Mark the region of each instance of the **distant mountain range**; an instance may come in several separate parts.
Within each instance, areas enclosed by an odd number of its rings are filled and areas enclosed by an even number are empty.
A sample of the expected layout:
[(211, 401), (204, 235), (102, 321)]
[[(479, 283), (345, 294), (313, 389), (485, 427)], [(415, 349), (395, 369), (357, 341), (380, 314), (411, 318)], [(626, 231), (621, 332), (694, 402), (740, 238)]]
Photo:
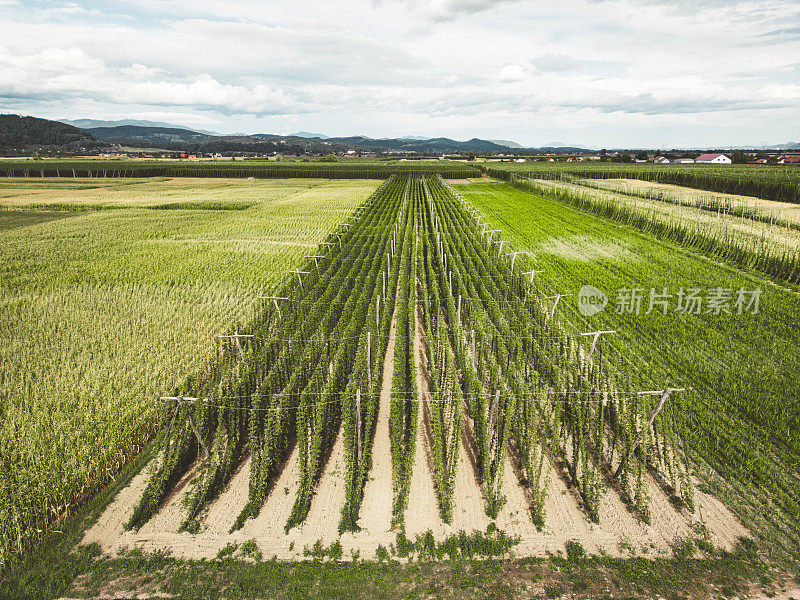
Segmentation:
[(129, 119), (115, 120), (99, 120), (85, 118), (76, 120), (60, 119), (57, 121), (68, 124), (81, 129), (108, 127), (130, 126), (181, 129), (187, 130), (208, 135), (219, 135), (218, 132), (179, 125), (163, 122), (144, 120)]
[(302, 132), (297, 132), (295, 133), (287, 134), (288, 137), (316, 138), (323, 139), (321, 140), (329, 139), (329, 136), (322, 134), (318, 133)]
[[(25, 155), (35, 152), (72, 154), (95, 151), (102, 147), (116, 146), (194, 152), (249, 152), (263, 154), (330, 154), (350, 151), (379, 153), (383, 152), (431, 154), (454, 153), (494, 154), (563, 153), (591, 152), (593, 150), (574, 146), (567, 146), (560, 142), (551, 142), (541, 148), (524, 148), (521, 144), (508, 140), (488, 140), (476, 138), (464, 141), (441, 137), (434, 138), (412, 135), (395, 138), (375, 139), (367, 136), (329, 137), (323, 134), (302, 131), (288, 135), (264, 134), (246, 134), (224, 135), (161, 122), (136, 120), (107, 121), (87, 119), (57, 121), (14, 115), (0, 115), (0, 152), (12, 155)], [(800, 150), (800, 142), (792, 142), (767, 149)]]
[(493, 143), (504, 146), (514, 149), (515, 148), (524, 148), (524, 146), (516, 142), (508, 140), (488, 140)]
[(445, 138), (424, 138), (416, 136), (401, 138), (375, 139), (364, 136), (340, 137), (324, 137), (306, 132), (284, 136), (272, 134), (232, 135), (209, 135), (181, 128), (129, 125), (111, 127), (87, 127), (83, 130), (96, 138), (120, 146), (211, 152), (228, 152), (232, 151), (253, 152), (308, 153), (335, 153), (353, 150), (360, 152), (451, 153), (459, 152), (486, 153), (503, 153), (512, 150), (507, 146), (476, 138), (463, 142)]
[(122, 125), (116, 126), (84, 127), (83, 129), (98, 139), (110, 141), (124, 140), (126, 146), (128, 141), (133, 141), (150, 144), (196, 142), (211, 138), (218, 137), (182, 128), (153, 126)]

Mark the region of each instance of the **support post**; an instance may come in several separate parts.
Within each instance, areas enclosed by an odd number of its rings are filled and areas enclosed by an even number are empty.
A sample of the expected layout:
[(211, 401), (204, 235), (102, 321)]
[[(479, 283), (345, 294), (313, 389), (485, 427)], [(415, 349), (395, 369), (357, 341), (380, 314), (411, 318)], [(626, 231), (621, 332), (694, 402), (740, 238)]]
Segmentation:
[(256, 337), (252, 334), (239, 334), (235, 330), (234, 334), (228, 335), (219, 335), (218, 338), (223, 339), (231, 339), (235, 341), (237, 348), (240, 352), (243, 352), (243, 349), (239, 340), (242, 338), (251, 338)]
[(473, 367), (476, 363), (476, 355), (475, 334), (475, 330), (473, 329), (471, 333), (471, 350), (473, 363)]
[(202, 438), (197, 430), (192, 417), (190, 413), (188, 416), (188, 421), (189, 425), (197, 439), (203, 451), (204, 457), (207, 461), (210, 455), (207, 448)]
[(522, 273), (522, 275), (530, 275), (530, 283), (533, 284), (534, 276), (534, 275), (539, 274), (545, 272), (542, 270), (533, 270), (526, 272)]
[(609, 330), (607, 331), (599, 331), (583, 333), (579, 334), (582, 336), (593, 336), (593, 338), (590, 350), (586, 359), (588, 363), (591, 360), (597, 344), (599, 337), (604, 334), (613, 334), (617, 332), (614, 330)]
[(269, 299), (273, 300), (274, 304), (275, 307), (278, 314), (279, 318), (283, 318), (278, 304), (278, 300), (287, 300), (289, 299), (285, 297), (267, 296), (260, 296), (257, 298), (262, 299)]
[(359, 387), (356, 394), (356, 411), (357, 433), (357, 462), (360, 466), (362, 458), (362, 435), (361, 412), (361, 402), (360, 404), (361, 391)]
[(649, 430), (658, 414), (669, 399), (671, 392), (677, 392), (684, 391), (685, 388), (667, 388), (664, 390), (639, 392), (638, 395), (655, 395), (662, 394), (661, 399), (651, 412), (644, 427), (638, 431), (630, 450), (623, 456), (617, 469), (614, 475), (615, 478), (619, 477), (627, 462), (630, 457), (636, 450), (645, 432)]
[(554, 317), (555, 312), (561, 298), (564, 297), (572, 296), (572, 294), (556, 294), (558, 295), (545, 297), (545, 299), (556, 299), (552, 309), (550, 316), (551, 321)]
[(497, 413), (499, 404), (500, 390), (497, 389), (490, 409), (488, 426), (487, 429), (490, 435), (489, 444), (490, 452), (493, 452), (494, 444), (496, 440), (496, 434), (495, 430), (496, 426)]

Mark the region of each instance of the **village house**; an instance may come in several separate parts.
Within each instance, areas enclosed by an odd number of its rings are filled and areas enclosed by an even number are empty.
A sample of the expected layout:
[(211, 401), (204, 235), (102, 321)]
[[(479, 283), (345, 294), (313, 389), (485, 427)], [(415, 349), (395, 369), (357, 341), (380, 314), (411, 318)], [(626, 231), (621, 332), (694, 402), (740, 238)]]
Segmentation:
[(696, 163), (717, 164), (732, 164), (731, 158), (723, 154), (717, 153), (709, 153), (698, 156), (695, 160)]

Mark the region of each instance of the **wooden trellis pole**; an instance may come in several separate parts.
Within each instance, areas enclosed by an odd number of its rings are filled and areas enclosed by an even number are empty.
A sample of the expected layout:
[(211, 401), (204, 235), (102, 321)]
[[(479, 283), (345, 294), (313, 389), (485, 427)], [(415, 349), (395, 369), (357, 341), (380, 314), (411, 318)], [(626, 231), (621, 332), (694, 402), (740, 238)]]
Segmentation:
[[(188, 423), (192, 431), (196, 437), (203, 451), (204, 457), (207, 461), (210, 455), (206, 446), (196, 427), (191, 414), (187, 414)], [(177, 401), (178, 405), (176, 407), (176, 415), (178, 410), (183, 402), (196, 402), (198, 398), (190, 397), (176, 396), (178, 397), (161, 397), (160, 400), (165, 401)]]
[(530, 271), (521, 273), (523, 275), (530, 275), (530, 283), (533, 284), (534, 276), (534, 275), (539, 274), (545, 272), (542, 270), (534, 270)]
[(570, 294), (557, 294), (554, 296), (546, 296), (545, 299), (555, 299), (555, 300), (550, 316), (551, 321), (554, 317), (555, 312), (561, 298), (566, 297), (572, 296), (571, 292)]
[(657, 395), (661, 394), (661, 399), (651, 412), (644, 427), (638, 431), (633, 443), (628, 451), (623, 456), (617, 469), (614, 475), (615, 478), (619, 477), (627, 462), (631, 454), (635, 452), (645, 432), (649, 430), (658, 414), (669, 399), (671, 392), (677, 392), (684, 391), (686, 388), (667, 388), (664, 390), (638, 392), (638, 395)]
[(273, 300), (276, 310), (278, 314), (279, 318), (282, 318), (282, 314), (279, 307), (278, 300), (289, 300), (285, 297), (269, 296), (259, 296), (258, 299), (269, 299)]
[(587, 362), (591, 360), (597, 344), (599, 337), (604, 334), (613, 334), (617, 332), (614, 330), (608, 330), (606, 331), (598, 331), (582, 333), (579, 335), (584, 336), (593, 336), (593, 338), (590, 350), (586, 358)]
[(228, 335), (219, 335), (218, 338), (223, 339), (231, 339), (235, 341), (237, 348), (240, 352), (243, 352), (243, 349), (241, 345), (240, 339), (245, 338), (251, 338), (256, 337), (252, 334), (239, 334), (235, 330), (234, 334)]
[(303, 285), (302, 281), (301, 274), (310, 274), (310, 272), (301, 271), (298, 269), (294, 269), (287, 272), (297, 274), (297, 275), (301, 289), (302, 291), (303, 289)]
[(304, 257), (308, 259), (314, 258), (315, 266), (316, 267), (318, 271), (319, 267), (318, 260), (319, 259), (325, 258), (323, 256), (313, 255), (309, 256)]
[(359, 387), (356, 393), (356, 410), (357, 432), (357, 461), (360, 466), (362, 457), (362, 434), (361, 411), (361, 405), (360, 401), (361, 395), (361, 391)]

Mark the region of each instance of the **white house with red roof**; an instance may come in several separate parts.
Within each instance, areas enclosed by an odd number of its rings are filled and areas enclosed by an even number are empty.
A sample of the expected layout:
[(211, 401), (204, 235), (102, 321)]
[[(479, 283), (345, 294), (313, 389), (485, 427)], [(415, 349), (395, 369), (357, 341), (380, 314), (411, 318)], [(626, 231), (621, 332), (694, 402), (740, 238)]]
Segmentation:
[(723, 164), (732, 164), (731, 158), (723, 154), (717, 153), (708, 153), (698, 156), (695, 160), (696, 163)]

